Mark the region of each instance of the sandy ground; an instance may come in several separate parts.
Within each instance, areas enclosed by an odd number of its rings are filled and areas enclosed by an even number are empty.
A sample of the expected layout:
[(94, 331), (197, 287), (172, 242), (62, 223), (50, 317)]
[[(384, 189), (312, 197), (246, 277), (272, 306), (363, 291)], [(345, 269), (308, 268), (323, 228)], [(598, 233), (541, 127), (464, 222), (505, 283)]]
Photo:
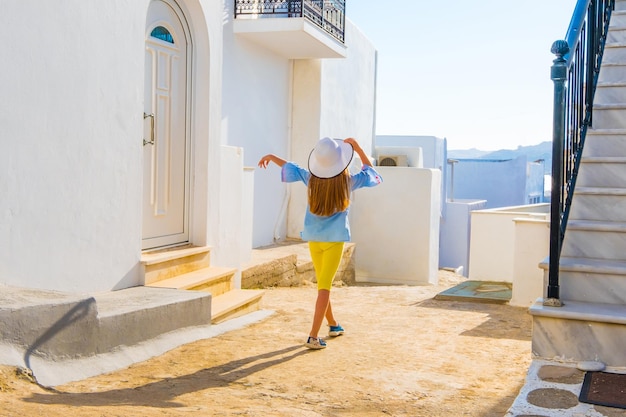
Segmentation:
[(208, 339), (185, 345), (160, 356), (116, 372), (45, 390), (11, 367), (0, 367), (0, 416), (92, 417), (129, 416), (365, 416), (504, 416), (523, 384), (530, 363), (531, 318), (525, 309), (502, 305), (433, 300), (436, 293), (459, 282), (460, 277), (442, 272), (439, 286), (421, 287), (393, 286), (354, 286), (333, 288), (331, 297), (336, 315), (346, 330), (345, 335), (327, 340), (329, 348), (313, 352), (302, 347), (309, 329), (316, 293), (313, 286), (268, 289), (263, 300), (263, 308), (275, 310), (275, 314), (258, 323)]

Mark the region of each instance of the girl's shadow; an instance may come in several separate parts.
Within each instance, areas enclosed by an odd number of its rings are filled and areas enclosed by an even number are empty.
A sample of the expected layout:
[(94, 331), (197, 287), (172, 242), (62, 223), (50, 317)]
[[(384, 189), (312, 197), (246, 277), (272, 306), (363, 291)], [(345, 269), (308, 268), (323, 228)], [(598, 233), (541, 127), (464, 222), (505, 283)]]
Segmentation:
[[(69, 393), (56, 391), (52, 389), (50, 394), (42, 394), (36, 393), (23, 400), (30, 403), (51, 404), (59, 404), (73, 406), (137, 406), (163, 408), (181, 407), (185, 405), (173, 401), (173, 399), (184, 394), (208, 389), (228, 386), (234, 382), (275, 365), (286, 362), (311, 351), (296, 345), (279, 350), (233, 361), (207, 369), (203, 369), (191, 374), (172, 378), (168, 378), (141, 386), (99, 392), (79, 393)], [(247, 365), (258, 361), (263, 361), (247, 367)]]

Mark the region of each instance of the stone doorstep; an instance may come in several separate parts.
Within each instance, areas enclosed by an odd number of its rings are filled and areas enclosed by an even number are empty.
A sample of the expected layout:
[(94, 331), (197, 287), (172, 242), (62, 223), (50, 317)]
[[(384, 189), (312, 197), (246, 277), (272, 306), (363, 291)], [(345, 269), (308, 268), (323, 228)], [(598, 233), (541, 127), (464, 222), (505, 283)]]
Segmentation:
[[(246, 289), (257, 288), (298, 286), (308, 283), (316, 283), (315, 274), (307, 243), (300, 240), (288, 240), (269, 246), (256, 248), (252, 252), (251, 261), (242, 267), (241, 287)], [(343, 257), (333, 285), (339, 286), (345, 284), (351, 285), (356, 283), (354, 257), (355, 243), (346, 242)]]
[[(51, 291), (11, 288), (11, 291), (3, 291), (0, 297), (0, 320), (3, 324), (0, 334), (1, 340), (28, 354), (50, 359), (71, 359), (109, 352), (121, 346), (127, 346), (149, 340), (160, 335), (186, 327), (208, 325), (211, 320), (211, 295), (207, 293), (143, 287), (134, 287), (126, 289), (91, 295), (69, 295)], [(11, 298), (5, 303), (3, 298)]]

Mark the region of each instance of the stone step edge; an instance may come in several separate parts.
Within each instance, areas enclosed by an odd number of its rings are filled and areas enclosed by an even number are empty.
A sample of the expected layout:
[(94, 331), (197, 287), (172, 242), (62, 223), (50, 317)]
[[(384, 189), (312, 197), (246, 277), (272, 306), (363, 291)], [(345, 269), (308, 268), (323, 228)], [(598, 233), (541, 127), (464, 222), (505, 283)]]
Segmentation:
[(609, 103), (601, 104), (603, 103), (595, 104), (593, 105), (593, 109), (596, 110), (622, 110), (626, 109), (626, 103), (620, 102), (616, 103)]
[(210, 246), (185, 246), (183, 247), (175, 248), (152, 252), (144, 252), (141, 256), (141, 263), (146, 266), (170, 261), (198, 254), (210, 252), (211, 248)]
[(236, 268), (210, 266), (205, 268), (172, 277), (147, 284), (145, 286), (150, 287), (163, 288), (182, 289), (187, 290), (192, 289), (201, 285), (223, 280), (224, 278), (231, 277), (237, 272)]
[[(626, 261), (575, 257), (566, 257), (562, 256), (559, 261), (559, 271), (575, 272), (579, 272), (595, 274), (622, 275), (626, 276)], [(546, 271), (549, 269), (549, 258), (547, 258), (539, 264), (540, 268)]]
[(259, 302), (266, 290), (235, 289), (226, 293), (212, 298), (211, 309), (211, 319), (212, 323), (223, 321), (232, 312), (244, 306), (253, 304)]
[(608, 232), (626, 233), (626, 222), (612, 221), (590, 220), (579, 220), (569, 219), (567, 226), (567, 230), (576, 231)]
[(581, 160), (582, 163), (601, 164), (599, 163), (614, 164), (622, 164), (626, 163), (626, 157), (612, 156), (595, 156), (593, 157), (583, 157)]
[(563, 306), (559, 307), (543, 306), (543, 298), (539, 298), (529, 309), (529, 313), (534, 317), (542, 317), (569, 320), (626, 325), (626, 307), (622, 305), (599, 303), (594, 303), (566, 300), (562, 300)]
[(582, 195), (611, 196), (626, 196), (626, 188), (602, 187), (576, 187), (575, 191), (575, 195), (579, 194)]
[(605, 128), (602, 128), (598, 129), (589, 129), (587, 132), (588, 135), (592, 135), (596, 136), (601, 135), (608, 135), (610, 136), (615, 135), (619, 136), (623, 135), (626, 136), (626, 129), (615, 129)]
[(626, 87), (626, 82), (622, 81), (598, 81), (597, 86), (597, 88), (602, 88), (621, 87)]

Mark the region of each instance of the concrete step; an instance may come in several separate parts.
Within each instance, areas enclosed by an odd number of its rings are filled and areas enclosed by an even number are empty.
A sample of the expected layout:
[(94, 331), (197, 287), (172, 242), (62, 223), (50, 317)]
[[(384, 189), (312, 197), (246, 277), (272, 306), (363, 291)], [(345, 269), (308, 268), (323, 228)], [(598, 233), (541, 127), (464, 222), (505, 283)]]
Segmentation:
[(611, 63), (603, 61), (601, 67), (599, 75), (598, 82), (613, 82), (617, 83), (626, 81), (626, 74), (624, 71), (626, 67), (626, 63)]
[(583, 152), (583, 157), (621, 156), (626, 156), (626, 129), (592, 129), (588, 130)]
[(611, 367), (625, 367), (626, 361), (626, 306), (613, 304), (593, 303), (574, 301), (563, 298), (563, 307), (544, 307), (540, 299), (528, 310), (533, 317), (532, 344), (533, 357), (539, 359), (558, 360), (568, 362), (591, 361), (599, 361)]
[(618, 43), (622, 43), (626, 42), (626, 26), (619, 26), (616, 24), (611, 24), (610, 29), (607, 35), (607, 43), (612, 44)]
[(609, 82), (606, 81), (602, 82), (598, 82), (596, 92), (594, 98), (594, 104), (602, 104), (613, 103), (626, 102), (626, 82)]
[[(592, 303), (611, 304), (626, 304), (626, 261), (603, 260), (586, 258), (571, 258), (562, 256), (560, 260), (559, 275), (560, 297), (569, 300)], [(549, 267), (547, 260), (539, 265), (544, 271), (544, 288), (547, 288), (549, 275), (548, 271)]]
[(245, 290), (235, 289), (213, 298), (211, 309), (211, 322), (215, 324), (255, 311), (259, 309), (264, 290)]
[(611, 19), (609, 29), (609, 34), (614, 27), (621, 27), (626, 26), (626, 10), (618, 9), (618, 7), (623, 7), (619, 4), (622, 2), (616, 2), (616, 9), (612, 12)]
[(574, 220), (610, 221), (619, 222), (626, 222), (626, 188), (590, 187), (585, 187), (576, 185), (575, 194), (572, 204), (569, 219)]
[(593, 109), (593, 122), (594, 126), (599, 127), (615, 129), (626, 129), (626, 118), (623, 116), (626, 111), (626, 102), (621, 103), (603, 104), (594, 104)]
[(576, 186), (587, 187), (603, 187), (618, 188), (625, 185), (624, 180), (626, 177), (626, 157), (620, 156), (603, 156), (587, 157), (582, 158)]
[(170, 278), (154, 282), (146, 286), (161, 288), (167, 288), (204, 291), (210, 293), (214, 296), (218, 296), (232, 290), (233, 278), (238, 269), (223, 267), (207, 267)]
[(622, 0), (616, 0), (615, 3), (613, 14), (620, 12), (626, 12), (626, 1)]
[(206, 246), (196, 246), (188, 245), (185, 246), (151, 252), (146, 252), (142, 254), (141, 259), (142, 270), (144, 281), (144, 286), (150, 284), (190, 272), (209, 267), (210, 263), (210, 247)]
[[(620, 38), (618, 41), (612, 42), (607, 42), (605, 45), (604, 54), (602, 60), (602, 64), (621, 63), (626, 62), (626, 42)], [(620, 37), (622, 31), (616, 30), (618, 31), (613, 31), (613, 37)], [(624, 26), (615, 26), (620, 28)]]
[(580, 258), (588, 258), (608, 260), (626, 260), (626, 226), (626, 222), (597, 221), (585, 220), (569, 220), (568, 222), (561, 252), (561, 256), (565, 257)]
[(143, 287), (142, 286), (90, 295), (69, 294), (50, 291), (8, 287), (1, 287), (0, 296), (0, 340), (24, 351), (29, 355), (50, 360), (63, 360), (76, 359), (111, 352), (121, 346), (130, 346), (182, 328), (211, 324), (211, 295), (206, 293)]

